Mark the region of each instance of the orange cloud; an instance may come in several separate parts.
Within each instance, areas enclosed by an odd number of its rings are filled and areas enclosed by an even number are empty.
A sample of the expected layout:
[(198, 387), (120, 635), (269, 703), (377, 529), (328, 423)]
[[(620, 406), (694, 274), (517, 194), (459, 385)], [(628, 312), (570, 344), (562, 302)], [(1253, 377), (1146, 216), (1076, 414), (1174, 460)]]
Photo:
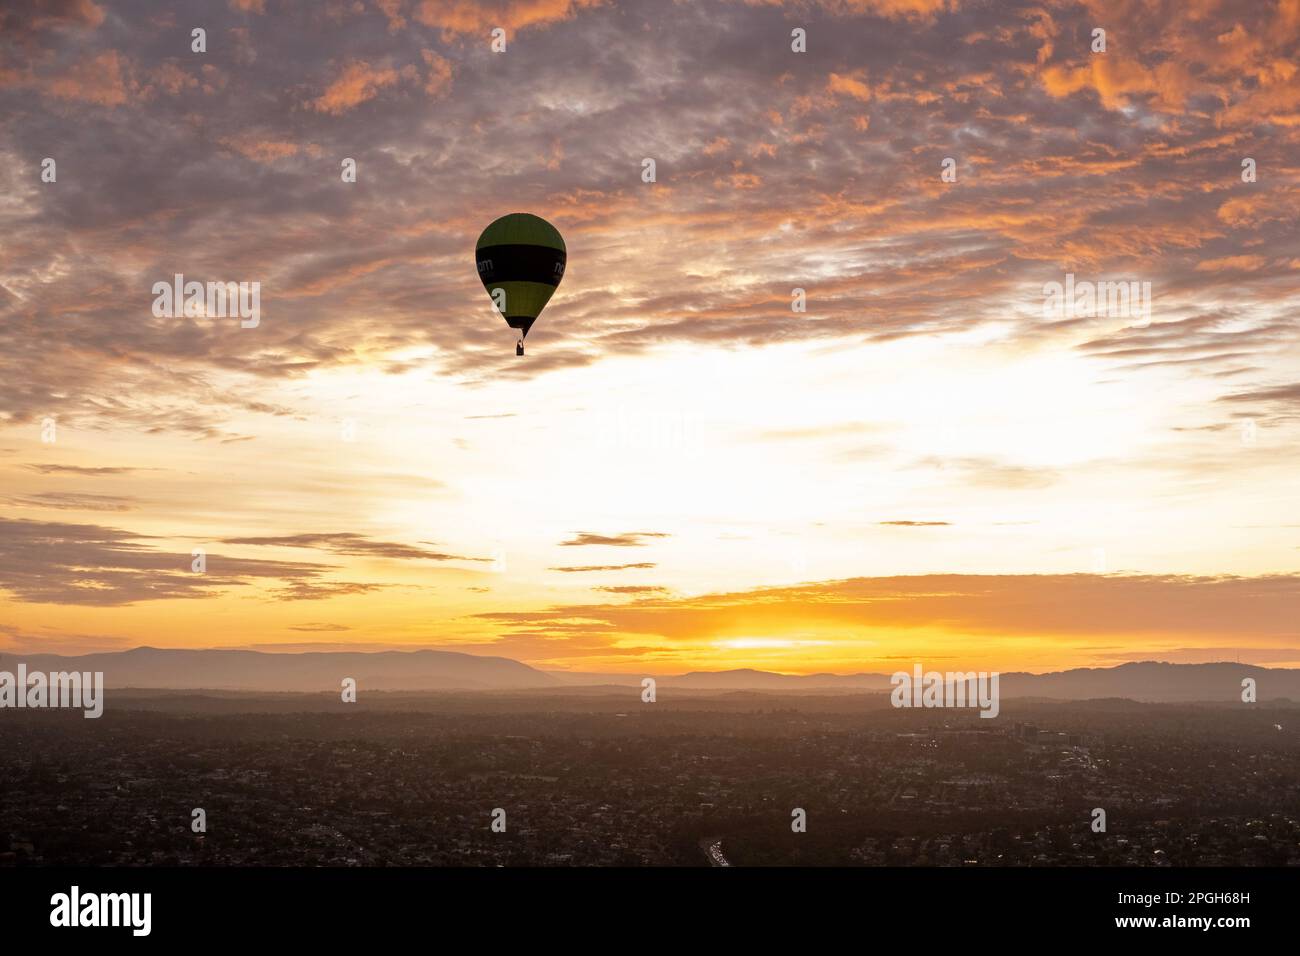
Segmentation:
[(376, 6), (385, 16), (388, 21), (390, 33), (394, 33), (406, 27), (406, 21), (401, 12), (403, 0), (375, 0)]
[[(960, 0), (814, 0), (815, 5), (834, 15), (871, 15), (891, 19), (904, 19), (922, 21), (932, 21), (939, 13), (955, 11), (960, 7)], [(785, 5), (784, 0), (743, 0), (749, 6), (770, 6)]]
[(482, 33), (485, 37), (491, 29), (499, 27), (507, 30), (507, 34), (530, 27), (541, 26), (570, 19), (581, 9), (599, 6), (603, 0), (508, 0), (494, 3), (471, 0), (421, 0), (412, 12), (415, 20), (425, 26), (439, 28), (447, 35)]
[(328, 86), (320, 96), (309, 104), (316, 111), (334, 115), (340, 115), (378, 95), (380, 90), (397, 82), (399, 78), (399, 72), (393, 68), (373, 69), (365, 61), (350, 61), (340, 76)]
[(138, 92), (138, 86), (131, 77), (131, 63), (113, 50), (107, 50), (92, 58), (76, 64), (67, 72), (51, 81), (48, 88), (51, 94), (61, 99), (90, 103), (103, 106), (118, 106), (126, 103), (132, 94)]
[(294, 142), (249, 136), (247, 137), (229, 137), (221, 140), (221, 144), (258, 163), (268, 163), (295, 155), (299, 152), (300, 146)]
[(826, 89), (833, 94), (841, 93), (865, 102), (870, 100), (871, 96), (870, 89), (864, 80), (865, 74), (862, 70), (850, 75), (843, 75), (835, 73), (830, 74)]
[(0, 35), (26, 36), (41, 30), (72, 27), (96, 29), (105, 19), (105, 11), (92, 0), (66, 0), (66, 2), (37, 2), (34, 9), (7, 11), (0, 11)]
[(1055, 98), (1061, 98), (1084, 89), (1094, 89), (1107, 109), (1118, 109), (1128, 105), (1132, 95), (1152, 94), (1156, 107), (1169, 111), (1181, 110), (1191, 90), (1191, 79), (1185, 65), (1170, 60), (1148, 69), (1136, 61), (1111, 55), (1094, 55), (1087, 64), (1073, 67), (1061, 65), (1047, 66), (1041, 73), (1042, 83), (1047, 92)]
[(440, 96), (446, 93), (451, 84), (453, 69), (450, 61), (430, 49), (422, 49), (421, 54), (429, 69), (424, 88), (427, 93), (434, 96)]
[(199, 86), (199, 80), (180, 68), (173, 62), (167, 61), (160, 66), (151, 74), (151, 79), (166, 92), (171, 95), (176, 95), (185, 89)]
[(1194, 268), (1199, 272), (1214, 272), (1230, 270), (1237, 270), (1254, 271), (1266, 265), (1268, 260), (1261, 256), (1255, 255), (1240, 255), (1200, 261)]
[(1260, 192), (1245, 196), (1235, 197), (1222, 203), (1216, 213), (1218, 219), (1230, 226), (1238, 228), (1247, 227), (1256, 227), (1272, 221), (1284, 221), (1300, 213), (1300, 197), (1292, 191), (1283, 194)]

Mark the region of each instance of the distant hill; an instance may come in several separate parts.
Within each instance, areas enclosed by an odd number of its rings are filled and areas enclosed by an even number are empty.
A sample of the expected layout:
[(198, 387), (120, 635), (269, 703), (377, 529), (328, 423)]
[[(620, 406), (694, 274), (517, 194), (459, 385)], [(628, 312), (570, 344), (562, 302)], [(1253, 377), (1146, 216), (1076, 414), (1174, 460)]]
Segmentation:
[(663, 686), (705, 689), (738, 689), (819, 691), (834, 690), (881, 691), (890, 689), (890, 677), (883, 674), (866, 674), (838, 675), (821, 673), (810, 675), (788, 675), (747, 669), (710, 672), (694, 672), (662, 679)]
[(605, 685), (620, 686), (639, 686), (644, 676), (655, 676), (659, 687), (698, 690), (758, 690), (824, 693), (828, 691), (881, 691), (890, 689), (889, 676), (881, 674), (836, 675), (832, 674), (797, 675), (783, 674), (750, 669), (735, 669), (720, 671), (697, 671), (679, 675), (662, 675), (616, 674), (592, 672), (548, 672), (562, 683), (577, 686)]
[(23, 661), (30, 671), (102, 671), (109, 688), (198, 689), (270, 691), (338, 691), (345, 676), (355, 678), (361, 690), (492, 690), (546, 687), (558, 683), (552, 676), (512, 659), (436, 650), (365, 652), (272, 653), (229, 649), (197, 650), (142, 647), (123, 652), (101, 653), (80, 656), (0, 654), (0, 670), (12, 671)]
[[(541, 690), (590, 694), (638, 686), (644, 676), (656, 676), (659, 692), (754, 691), (773, 693), (832, 694), (886, 693), (891, 689), (890, 675), (873, 673), (793, 675), (746, 669), (666, 675), (615, 674), (582, 672), (544, 672), (516, 660), (443, 650), (279, 653), (226, 649), (198, 650), (141, 647), (127, 651), (74, 656), (0, 654), (0, 670), (13, 671), (21, 661), (32, 671), (103, 671), (109, 688), (316, 692), (337, 690), (344, 676), (356, 678), (360, 689), (395, 691), (508, 691)], [(1177, 664), (1148, 661), (1129, 663), (1110, 668), (1081, 668), (1042, 674), (1006, 672), (999, 677), (1002, 697), (1066, 700), (1122, 699), (1147, 702), (1238, 702), (1243, 677), (1255, 678), (1259, 702), (1283, 698), (1300, 701), (1300, 669), (1273, 669), (1238, 663)]]
[(1148, 661), (1127, 663), (1111, 668), (1082, 668), (1038, 675), (1018, 672), (1005, 673), (1000, 676), (1001, 694), (1006, 697), (1034, 697), (1052, 699), (1124, 698), (1150, 702), (1240, 701), (1243, 677), (1255, 678), (1258, 701), (1281, 698), (1300, 700), (1300, 669), (1269, 668), (1230, 662), (1194, 664), (1179, 664)]
[[(1073, 700), (1116, 698), (1148, 702), (1240, 701), (1242, 677), (1255, 677), (1259, 701), (1286, 697), (1300, 702), (1300, 670), (1268, 668), (1235, 663), (1181, 664), (1136, 661), (1109, 668), (1082, 668), (1042, 674), (1009, 671), (1000, 675), (1000, 694), (1005, 698), (1027, 698)], [(793, 675), (745, 669), (710, 672), (693, 672), (677, 676), (656, 676), (660, 690), (750, 690), (808, 694), (882, 692), (891, 691), (890, 675), (874, 673)], [(640, 685), (641, 675), (550, 672), (561, 682), (574, 685)]]

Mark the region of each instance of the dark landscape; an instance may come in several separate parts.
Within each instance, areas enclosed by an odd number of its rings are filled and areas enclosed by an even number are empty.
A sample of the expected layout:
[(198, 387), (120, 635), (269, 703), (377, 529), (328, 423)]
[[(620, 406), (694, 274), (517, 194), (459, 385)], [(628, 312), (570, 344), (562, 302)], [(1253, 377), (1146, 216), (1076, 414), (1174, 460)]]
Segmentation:
[[(777, 694), (747, 691), (641, 701), (637, 688), (589, 693), (370, 693), (349, 706), (335, 695), (118, 691), (98, 721), (71, 711), (8, 711), (0, 724), (0, 866), (161, 865), (491, 866), (610, 865), (1127, 866), (1300, 865), (1300, 705), (1290, 701), (1254, 704), (1145, 704), (1121, 699), (1005, 702), (998, 720), (983, 720), (974, 712), (893, 709), (886, 694)], [(791, 812), (806, 810), (807, 833), (791, 832)], [(206, 812), (207, 832), (191, 832), (192, 810)], [(1107, 831), (1092, 832), (1093, 809), (1106, 810)], [(506, 810), (506, 833), (490, 829), (495, 808)]]

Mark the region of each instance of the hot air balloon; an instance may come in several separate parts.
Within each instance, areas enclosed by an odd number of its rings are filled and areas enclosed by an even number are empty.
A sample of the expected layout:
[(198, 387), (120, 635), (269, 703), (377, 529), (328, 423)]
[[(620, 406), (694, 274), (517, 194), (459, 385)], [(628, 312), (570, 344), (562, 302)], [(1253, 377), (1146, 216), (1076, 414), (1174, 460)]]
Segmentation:
[(558, 230), (542, 218), (526, 213), (511, 213), (495, 220), (481, 233), (476, 245), (476, 260), (479, 276), (498, 310), (503, 314), (509, 327), (520, 331), (515, 353), (522, 356), (524, 338), (558, 286), (564, 274), (567, 256), (565, 244)]

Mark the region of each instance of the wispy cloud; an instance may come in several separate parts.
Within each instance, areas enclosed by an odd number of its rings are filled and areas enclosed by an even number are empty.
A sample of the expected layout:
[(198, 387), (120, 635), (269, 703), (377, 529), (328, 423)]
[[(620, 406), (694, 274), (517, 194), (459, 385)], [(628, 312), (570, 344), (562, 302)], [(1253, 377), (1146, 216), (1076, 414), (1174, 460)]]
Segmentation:
[(141, 470), (137, 468), (121, 466), (82, 466), (62, 464), (42, 463), (33, 463), (22, 466), (28, 469), (47, 475), (57, 475), (62, 474), (84, 476), (112, 476), (132, 474)]
[(47, 492), (29, 495), (8, 496), (2, 499), (9, 504), (26, 508), (42, 508), (93, 512), (98, 511), (122, 512), (132, 510), (135, 506), (134, 500), (126, 497), (86, 493), (64, 492)]
[(639, 569), (651, 569), (656, 567), (656, 563), (626, 563), (628, 564), (553, 567), (548, 570), (569, 573), (579, 573), (605, 571), (613, 571)]
[(215, 554), (207, 555), (208, 571), (201, 573), (192, 570), (193, 555), (154, 549), (149, 536), (93, 525), (0, 519), (0, 588), (22, 601), (54, 604), (112, 606), (152, 600), (214, 597), (228, 589), (264, 581), (292, 582), (291, 586), (311, 587), (310, 583), (331, 569), (327, 565), (238, 559)]
[(588, 532), (576, 532), (574, 537), (568, 540), (560, 542), (560, 546), (604, 546), (627, 547), (641, 547), (647, 544), (649, 539), (668, 538), (670, 534), (659, 532), (628, 532), (612, 535), (605, 535)]
[(345, 532), (330, 533), (304, 533), (274, 536), (236, 537), (223, 539), (223, 544), (322, 550), (339, 555), (385, 558), (397, 560), (471, 561), (485, 562), (492, 561), (490, 557), (470, 557), (429, 550), (405, 544), (373, 540), (357, 533)]

